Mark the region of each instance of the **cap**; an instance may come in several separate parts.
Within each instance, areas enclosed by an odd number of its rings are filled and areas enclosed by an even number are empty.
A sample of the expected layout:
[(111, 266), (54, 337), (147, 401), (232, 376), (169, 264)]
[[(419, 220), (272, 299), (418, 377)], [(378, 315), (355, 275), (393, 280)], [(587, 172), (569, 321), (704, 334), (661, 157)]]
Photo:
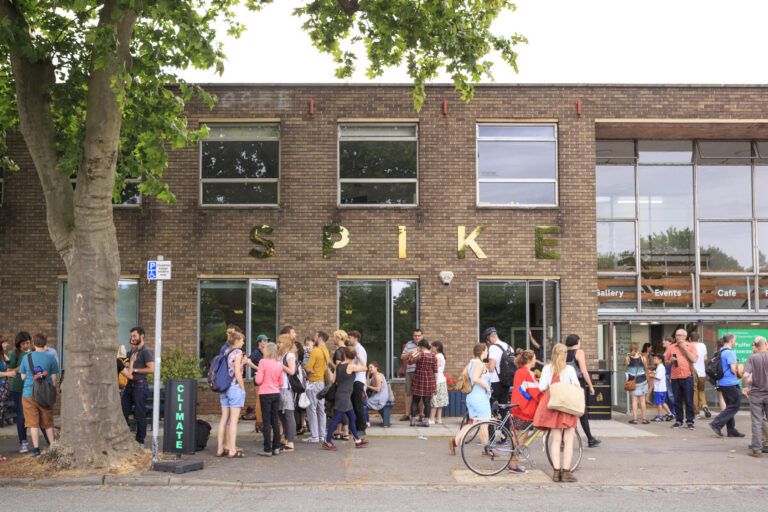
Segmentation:
[(481, 337), (481, 341), (484, 342), (486, 341), (488, 337), (492, 334), (497, 334), (497, 331), (495, 327), (487, 327), (483, 332)]
[(261, 334), (257, 336), (256, 341), (257, 343), (264, 340), (270, 341), (271, 339), (265, 335), (263, 334)]

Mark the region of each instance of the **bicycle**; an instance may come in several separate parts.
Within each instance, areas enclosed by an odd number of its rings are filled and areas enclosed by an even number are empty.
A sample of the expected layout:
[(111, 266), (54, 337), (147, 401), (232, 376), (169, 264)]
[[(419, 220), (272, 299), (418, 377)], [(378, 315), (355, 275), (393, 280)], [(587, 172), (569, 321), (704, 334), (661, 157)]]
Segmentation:
[[(514, 455), (519, 463), (525, 466), (535, 467), (535, 463), (531, 457), (529, 448), (536, 437), (543, 432), (542, 448), (545, 453), (549, 464), (553, 467), (550, 448), (551, 440), (551, 431), (542, 431), (531, 424), (518, 435), (505, 426), (511, 417), (510, 409), (519, 404), (499, 404), (499, 409), (507, 411), (502, 420), (495, 418), (475, 422), (465, 434), (461, 441), (462, 460), (469, 469), (480, 476), (491, 476), (500, 473), (509, 465)], [(579, 467), (583, 453), (583, 448), (580, 436), (576, 434), (573, 444), (573, 453), (570, 471), (574, 471)], [(471, 442), (479, 435), (481, 440), (487, 435), (488, 442)], [(565, 448), (561, 441), (560, 452)], [(524, 442), (520, 443), (519, 438), (525, 438)], [(476, 451), (480, 444), (480, 451)]]

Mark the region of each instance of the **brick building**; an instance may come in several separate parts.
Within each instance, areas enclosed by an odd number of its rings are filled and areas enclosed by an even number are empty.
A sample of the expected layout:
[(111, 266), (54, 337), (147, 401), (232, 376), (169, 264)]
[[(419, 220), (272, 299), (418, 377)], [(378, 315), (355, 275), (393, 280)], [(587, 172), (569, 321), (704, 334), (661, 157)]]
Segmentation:
[[(614, 370), (613, 405), (626, 408), (626, 396), (614, 390), (623, 384), (624, 356), (630, 342), (652, 342), (654, 347), (679, 324), (698, 331), (710, 347), (726, 328), (748, 336), (768, 325), (768, 279), (760, 276), (768, 265), (768, 161), (768, 124), (765, 86), (672, 86), (480, 85), (471, 104), (464, 103), (450, 86), (430, 86), (422, 112), (415, 112), (407, 85), (210, 85), (206, 89), (219, 98), (214, 110), (190, 103), (188, 113), (190, 125), (208, 124), (211, 136), (199, 146), (172, 151), (164, 178), (179, 201), (174, 206), (138, 194), (132, 183), (114, 212), (121, 254), (120, 343), (128, 344), (128, 329), (135, 324), (145, 325), (152, 346), (156, 287), (146, 280), (146, 262), (160, 255), (173, 262), (173, 279), (165, 283), (163, 344), (209, 360), (224, 340), (223, 327), (232, 321), (246, 329), (248, 346), (262, 332), (274, 339), (279, 325), (294, 324), (301, 338), (318, 330), (359, 329), (368, 353), (397, 384), (401, 369), (397, 356), (414, 327), (421, 326), (428, 339), (445, 342), (448, 375), (457, 377), (482, 329), (492, 324), (517, 347), (541, 346), (544, 351), (571, 332), (581, 333), (591, 367)], [(57, 339), (66, 369), (66, 347), (61, 347), (68, 300), (64, 267), (49, 240), (40, 185), (22, 141), (12, 138), (10, 148), (22, 171), (3, 176), (0, 239), (2, 246), (0, 324), (3, 333), (44, 330)], [(444, 270), (454, 274), (448, 287), (439, 276)], [(213, 396), (205, 398), (204, 408), (218, 409)]]

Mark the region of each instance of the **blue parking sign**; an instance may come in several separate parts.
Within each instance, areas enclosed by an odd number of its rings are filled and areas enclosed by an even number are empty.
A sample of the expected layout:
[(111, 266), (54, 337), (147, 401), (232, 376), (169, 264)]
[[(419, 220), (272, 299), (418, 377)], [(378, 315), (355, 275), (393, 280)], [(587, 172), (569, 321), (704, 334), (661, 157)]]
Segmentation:
[(150, 280), (156, 280), (157, 278), (157, 261), (148, 261), (147, 268), (147, 279)]

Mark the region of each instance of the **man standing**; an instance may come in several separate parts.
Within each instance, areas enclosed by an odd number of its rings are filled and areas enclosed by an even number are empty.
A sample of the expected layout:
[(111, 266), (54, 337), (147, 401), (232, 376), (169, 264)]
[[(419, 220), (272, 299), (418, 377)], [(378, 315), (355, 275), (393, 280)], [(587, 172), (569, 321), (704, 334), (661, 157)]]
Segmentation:
[(287, 325), (280, 329), (279, 335), (288, 334), (291, 336), (291, 341), (294, 342), (296, 341), (297, 337), (296, 331), (292, 325)]
[(706, 418), (711, 417), (711, 413), (708, 407), (705, 393), (706, 379), (705, 363), (708, 355), (706, 345), (700, 341), (698, 332), (692, 332), (690, 336), (691, 343), (695, 346), (698, 356), (694, 364), (694, 368), (696, 373), (694, 377), (694, 411), (697, 420), (701, 418), (701, 412), (703, 412)]
[(328, 334), (322, 331), (318, 331), (315, 338), (315, 347), (310, 354), (310, 358), (305, 368), (308, 377), (308, 381), (305, 392), (310, 404), (307, 410), (307, 420), (309, 424), (311, 436), (303, 440), (307, 443), (319, 443), (326, 435), (326, 424), (325, 401), (317, 398), (317, 394), (324, 389), (324, 376), (330, 360), (330, 355), (326, 346)]
[[(363, 405), (366, 382), (366, 371), (355, 372), (355, 380), (351, 397), (353, 409), (356, 417), (356, 428), (359, 435), (364, 435), (366, 430), (365, 410)], [(348, 345), (354, 348), (357, 354), (355, 364), (367, 367), (367, 353), (360, 342), (361, 334), (358, 330), (353, 330), (348, 333)]]
[(43, 408), (33, 397), (33, 388), (35, 379), (45, 379), (56, 388), (58, 378), (59, 368), (54, 355), (44, 352), (47, 340), (43, 333), (36, 333), (33, 338), (34, 352), (26, 354), (21, 361), (19, 373), (23, 382), (22, 403), (26, 425), (30, 430), (33, 446), (33, 458), (40, 455), (39, 443), (40, 429), (44, 430), (49, 440), (54, 440), (53, 408)]
[(8, 389), (16, 411), (16, 421), (17, 433), (20, 444), (20, 448), (19, 453), (28, 453), (28, 444), (26, 427), (22, 403), (23, 383), (21, 377), (18, 373), (18, 368), (21, 366), (23, 358), (30, 352), (31, 342), (31, 337), (29, 333), (25, 331), (21, 331), (16, 335), (15, 342), (15, 350), (10, 353), (9, 360), (7, 364), (8, 369), (17, 371), (15, 377), (9, 379)]
[(747, 359), (743, 378), (744, 388), (743, 394), (749, 398), (752, 429), (752, 440), (748, 454), (753, 457), (761, 457), (763, 453), (768, 453), (765, 442), (765, 419), (768, 415), (768, 343), (764, 336), (757, 336), (754, 341), (753, 354)]
[(133, 368), (133, 375), (127, 386), (125, 391), (121, 398), (121, 403), (124, 416), (128, 423), (132, 406), (134, 410), (134, 416), (137, 428), (136, 433), (136, 440), (142, 448), (145, 442), (147, 421), (146, 414), (146, 402), (149, 395), (149, 389), (147, 379), (148, 375), (154, 373), (154, 357), (152, 352), (144, 343), (145, 332), (142, 327), (136, 326), (130, 330), (130, 340), (131, 350), (128, 355)]
[(739, 362), (733, 348), (736, 341), (735, 335), (728, 333), (723, 336), (723, 345), (720, 350), (721, 358), (721, 363), (724, 373), (722, 378), (717, 381), (718, 390), (722, 393), (726, 406), (710, 424), (710, 427), (718, 437), (722, 437), (721, 427), (726, 426), (728, 437), (744, 437), (745, 435), (736, 430), (734, 418), (739, 409), (741, 400), (741, 394), (739, 386), (738, 367)]
[(401, 358), (404, 365), (406, 365), (405, 372), (405, 413), (400, 419), (400, 421), (407, 421), (411, 418), (410, 414), (411, 406), (413, 400), (412, 387), (413, 378), (416, 367), (415, 363), (407, 363), (409, 356), (413, 351), (418, 349), (418, 344), (424, 337), (423, 331), (417, 328), (413, 332), (413, 338), (405, 344), (402, 351)]
[(489, 327), (482, 333), (482, 339), (488, 346), (488, 360), (487, 367), (489, 372), (492, 391), (491, 402), (496, 401), (500, 404), (508, 404), (510, 399), (509, 387), (500, 382), (499, 375), (499, 368), (503, 353), (509, 349), (509, 345), (499, 339), (497, 331), (494, 327)]
[(687, 341), (688, 335), (685, 328), (680, 328), (675, 331), (675, 341), (665, 352), (665, 362), (671, 363), (671, 384), (675, 404), (675, 422), (672, 427), (676, 429), (682, 427), (683, 417), (683, 408), (685, 405), (685, 417), (688, 429), (693, 431), (694, 427), (693, 389), (692, 364), (699, 357), (696, 348)]

